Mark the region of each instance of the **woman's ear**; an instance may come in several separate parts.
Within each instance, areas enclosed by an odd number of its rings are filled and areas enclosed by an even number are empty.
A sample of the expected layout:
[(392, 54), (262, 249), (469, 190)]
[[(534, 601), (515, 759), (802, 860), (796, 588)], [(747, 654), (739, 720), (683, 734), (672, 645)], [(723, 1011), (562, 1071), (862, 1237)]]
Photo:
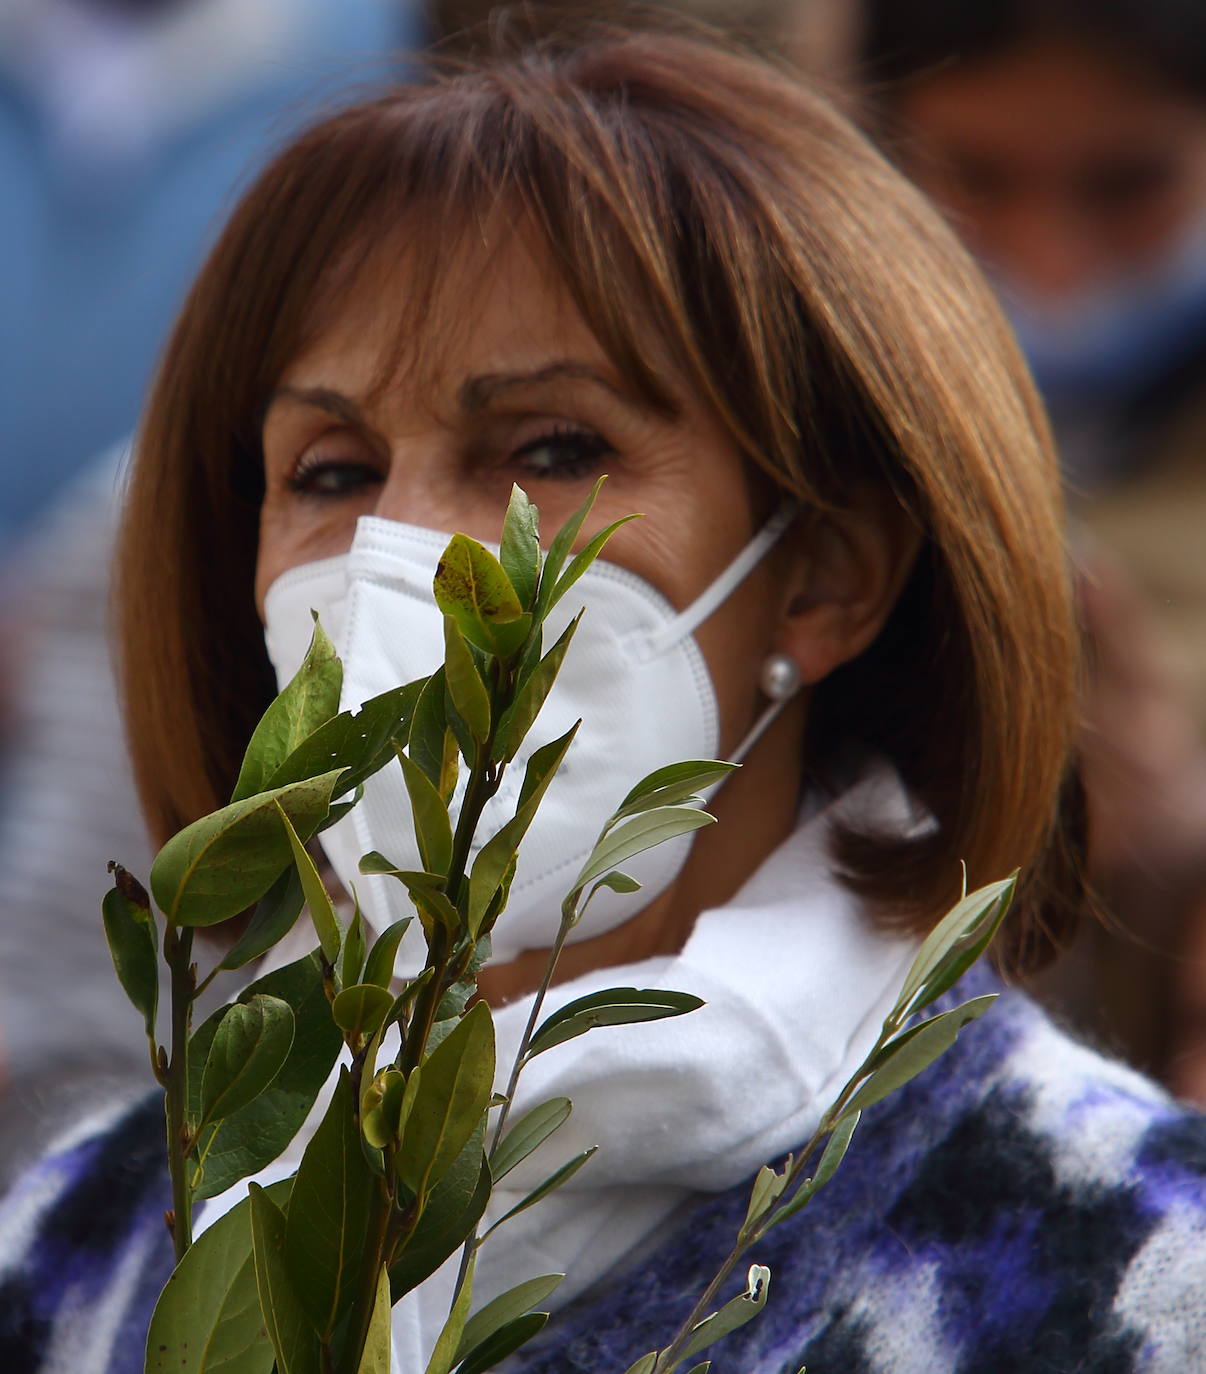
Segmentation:
[(839, 512), (816, 513), (805, 524), (796, 543), (794, 563), (784, 584), (784, 604), (775, 647), (795, 660), (805, 684), (815, 684), (844, 663), (858, 656), (878, 635), (902, 591), (915, 562), (922, 538), (916, 525), (895, 496), (885, 488), (863, 488), (854, 505)]

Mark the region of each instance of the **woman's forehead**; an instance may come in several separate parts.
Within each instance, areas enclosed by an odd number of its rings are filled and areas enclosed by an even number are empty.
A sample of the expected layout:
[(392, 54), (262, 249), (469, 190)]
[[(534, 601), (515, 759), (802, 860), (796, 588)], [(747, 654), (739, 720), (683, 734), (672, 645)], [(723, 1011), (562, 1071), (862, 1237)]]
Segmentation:
[[(321, 385), (329, 377), (367, 399), (397, 393), (436, 399), (462, 387), (466, 378), (539, 371), (562, 363), (596, 371), (619, 384), (622, 365), (608, 351), (541, 237), (530, 227), (499, 225), (492, 234), (455, 233), (442, 245), (425, 234), (421, 240), (400, 234), (396, 242), (377, 245), (337, 271), (314, 303), (303, 344), (282, 374), (279, 385)], [(677, 394), (683, 385), (654, 327), (646, 320), (641, 331), (642, 353), (660, 382)]]

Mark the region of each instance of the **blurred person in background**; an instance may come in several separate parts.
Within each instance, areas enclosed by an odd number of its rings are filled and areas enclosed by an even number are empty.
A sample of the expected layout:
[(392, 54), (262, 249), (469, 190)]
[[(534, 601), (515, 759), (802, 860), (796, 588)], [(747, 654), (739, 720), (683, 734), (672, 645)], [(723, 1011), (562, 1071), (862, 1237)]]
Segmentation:
[(155, 356), (213, 229), (238, 185), (326, 91), (381, 72), (380, 55), (412, 38), (405, 0), (4, 0), (0, 5), (0, 423), (0, 546), (45, 505), (66, 478), (129, 431), (137, 415)]
[(49, 1134), (119, 1087), (146, 1077), (146, 1045), (113, 974), (99, 917), (109, 857), (145, 864), (148, 846), (129, 774), (108, 657), (106, 611), (109, 560), (119, 501), (119, 447), (95, 457), (133, 428), (163, 335), (239, 182), (333, 91), (381, 75), (414, 38), (415, 14), (406, 0), (0, 0), (0, 588), (0, 1180), (37, 1152)]
[(943, 207), (994, 280), (1051, 413), (1081, 535), (1082, 605), (1092, 662), (1084, 741), (1095, 872), (1103, 897), (1126, 930), (1072, 964), (1056, 992), (1075, 1016), (1139, 1062), (1206, 1101), (1206, 959), (1195, 930), (1206, 923), (1206, 420), (1206, 5), (1197, 0), (864, 0), (860, 65), (879, 133), (908, 173)]

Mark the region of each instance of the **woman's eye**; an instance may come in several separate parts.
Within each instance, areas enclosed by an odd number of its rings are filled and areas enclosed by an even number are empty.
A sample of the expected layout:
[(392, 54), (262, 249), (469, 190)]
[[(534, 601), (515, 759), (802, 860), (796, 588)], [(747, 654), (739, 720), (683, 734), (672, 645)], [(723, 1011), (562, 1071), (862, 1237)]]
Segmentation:
[(322, 498), (335, 498), (354, 495), (379, 486), (383, 479), (380, 470), (372, 463), (351, 459), (325, 458), (319, 455), (307, 455), (300, 460), (288, 480), (289, 489), (297, 494)]
[(612, 455), (614, 451), (609, 443), (596, 431), (567, 426), (557, 426), (512, 450), (511, 461), (531, 476), (553, 480), (571, 481), (590, 476), (597, 472), (603, 459)]

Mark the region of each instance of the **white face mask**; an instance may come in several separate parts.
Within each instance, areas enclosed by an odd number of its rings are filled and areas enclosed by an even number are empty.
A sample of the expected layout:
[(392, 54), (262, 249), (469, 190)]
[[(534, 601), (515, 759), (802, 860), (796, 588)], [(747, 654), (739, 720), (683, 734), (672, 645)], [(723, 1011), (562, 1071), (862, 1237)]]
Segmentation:
[[(781, 536), (795, 514), (787, 508), (775, 516), (689, 608), (679, 614), (654, 587), (627, 569), (598, 560), (545, 622), (545, 644), (551, 645), (583, 604), (586, 608), (552, 693), (482, 818), (479, 833), (484, 843), (513, 815), (527, 760), (537, 748), (583, 722), (524, 840), (506, 910), (493, 931), (493, 960), (499, 963), (552, 943), (560, 920), (560, 906), (605, 822), (637, 781), (656, 768), (682, 760), (715, 758), (719, 747), (716, 697), (706, 664), (693, 632), (738, 586)], [(265, 642), (280, 686), (293, 676), (305, 655), (317, 611), (344, 664), (342, 709), (355, 709), (375, 695), (429, 674), (443, 662), (443, 617), (435, 602), (431, 583), (449, 535), (374, 517), (361, 517), (349, 553), (289, 570), (272, 584), (265, 598)], [(403, 871), (422, 868), (400, 767), (392, 762), (367, 782), (361, 803), (321, 835), (321, 843), (342, 885), (356, 890), (365, 918), (377, 930), (414, 911), (404, 887), (393, 878), (359, 873), (361, 855), (377, 849)], [(569, 939), (591, 938), (624, 923), (669, 887), (685, 863), (691, 837), (685, 836), (636, 857), (624, 866), (643, 886), (635, 895), (601, 891)], [(422, 937), (413, 926), (403, 943), (398, 970), (411, 973), (423, 965)], [(737, 760), (789, 699), (790, 692), (769, 707), (733, 758)]]

